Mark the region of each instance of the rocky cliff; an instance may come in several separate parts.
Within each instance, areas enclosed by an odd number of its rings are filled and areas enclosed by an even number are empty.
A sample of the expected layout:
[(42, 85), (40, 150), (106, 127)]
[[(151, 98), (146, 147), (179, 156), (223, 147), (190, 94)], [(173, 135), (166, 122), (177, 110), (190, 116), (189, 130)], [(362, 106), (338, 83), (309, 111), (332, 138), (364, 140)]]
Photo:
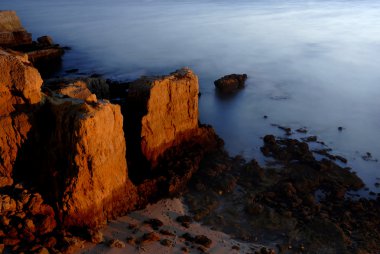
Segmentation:
[(64, 53), (64, 51), (58, 44), (54, 44), (52, 39), (47, 36), (43, 36), (37, 39), (37, 41), (32, 41), (32, 35), (25, 30), (15, 12), (16, 11), (0, 11), (0, 47), (11, 48), (26, 53), (28, 56), (30, 61), (43, 74), (50, 74), (50, 72), (56, 71), (60, 66), (61, 57)]
[[(143, 159), (147, 160), (150, 167), (156, 167), (160, 159), (168, 149), (186, 142), (194, 141), (196, 136), (201, 135), (203, 130), (198, 124), (198, 97), (199, 91), (198, 78), (190, 69), (184, 68), (166, 76), (154, 77), (143, 77), (129, 84), (127, 99), (126, 114), (126, 120), (135, 124), (130, 126), (126, 125), (127, 138), (128, 146), (132, 148), (130, 158), (140, 158), (140, 164)], [(139, 156), (136, 151), (142, 151)], [(203, 142), (200, 138), (199, 142)]]
[(7, 185), (12, 184), (12, 173), (20, 149), (27, 138), (27, 136), (32, 127), (31, 122), (31, 114), (33, 106), (40, 102), (41, 98), (40, 88), (42, 84), (42, 80), (37, 70), (31, 67), (27, 59), (19, 55), (13, 55), (10, 53), (0, 50), (0, 124), (1, 128), (0, 135), (0, 187)]
[[(66, 226), (94, 227), (105, 223), (109, 219), (133, 209), (137, 199), (135, 186), (129, 181), (125, 154), (126, 150), (123, 129), (123, 118), (118, 105), (113, 105), (105, 101), (87, 103), (81, 100), (49, 98), (43, 107), (44, 120), (39, 122), (40, 126), (48, 124), (51, 128), (38, 136), (38, 140), (45, 140), (44, 146), (50, 148), (42, 152), (41, 157), (50, 158), (48, 164), (43, 165), (45, 175), (50, 176), (51, 186), (45, 191), (50, 194), (55, 191), (54, 198), (58, 197), (62, 218), (62, 223)], [(43, 177), (39, 177), (39, 181), (44, 182)]]
[[(122, 107), (112, 104), (107, 100), (98, 99), (96, 95), (101, 98), (111, 96), (105, 80), (87, 79), (45, 87), (45, 93), (41, 92), (42, 79), (39, 73), (28, 59), (28, 55), (7, 49), (0, 51), (0, 203), (0, 253), (2, 248), (12, 251), (28, 250), (38, 242), (51, 249), (66, 230), (79, 229), (92, 231), (111, 219), (163, 197), (174, 194), (184, 186), (198, 168), (201, 160), (207, 151), (220, 145), (220, 141), (211, 127), (198, 125), (198, 79), (190, 69), (182, 69), (167, 76), (140, 79), (130, 84), (129, 91)], [(133, 154), (138, 154), (147, 164), (135, 158)], [(128, 164), (132, 161), (133, 166), (130, 170)], [(139, 181), (135, 181), (135, 176), (139, 176)]]
[(29, 33), (23, 28), (19, 19), (17, 16), (15, 11), (0, 11), (0, 46), (6, 47), (13, 46), (28, 44), (32, 44), (32, 38), (30, 33)]

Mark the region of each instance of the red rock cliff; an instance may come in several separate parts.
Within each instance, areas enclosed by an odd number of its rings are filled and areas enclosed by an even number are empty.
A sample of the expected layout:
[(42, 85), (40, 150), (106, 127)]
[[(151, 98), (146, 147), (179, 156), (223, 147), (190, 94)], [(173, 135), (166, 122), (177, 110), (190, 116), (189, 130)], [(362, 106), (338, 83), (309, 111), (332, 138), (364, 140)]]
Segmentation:
[(199, 89), (197, 76), (189, 69), (184, 68), (173, 73), (167, 76), (157, 77), (144, 77), (132, 83), (129, 89), (129, 99), (142, 102), (143, 106), (139, 110), (144, 112), (141, 121), (141, 149), (143, 154), (154, 167), (157, 163), (158, 159), (167, 149), (184, 141), (186, 133), (194, 131), (198, 128), (198, 97)]
[(31, 120), (31, 107), (40, 102), (41, 98), (40, 88), (42, 84), (42, 80), (37, 70), (31, 67), (27, 59), (21, 55), (14, 55), (4, 51), (0, 50), (0, 140), (0, 187), (13, 183), (12, 176), (13, 170), (20, 148), (26, 140), (29, 132), (32, 127)]
[(19, 19), (17, 16), (15, 11), (0, 11), (0, 46), (13, 46), (32, 43), (32, 38), (30, 33), (29, 33), (23, 28)]
[[(65, 226), (83, 226), (92, 227), (107, 222), (105, 221), (133, 208), (137, 199), (135, 188), (128, 178), (127, 166), (125, 154), (126, 150), (123, 129), (123, 118), (118, 105), (113, 105), (108, 102), (101, 101), (88, 104), (80, 100), (49, 98), (46, 104), (53, 127), (47, 144), (50, 148), (47, 156), (55, 159), (55, 163), (49, 165), (49, 171), (53, 176), (57, 171), (56, 184), (64, 188), (58, 190), (58, 196), (61, 196), (62, 219)], [(66, 162), (63, 166), (62, 161)]]

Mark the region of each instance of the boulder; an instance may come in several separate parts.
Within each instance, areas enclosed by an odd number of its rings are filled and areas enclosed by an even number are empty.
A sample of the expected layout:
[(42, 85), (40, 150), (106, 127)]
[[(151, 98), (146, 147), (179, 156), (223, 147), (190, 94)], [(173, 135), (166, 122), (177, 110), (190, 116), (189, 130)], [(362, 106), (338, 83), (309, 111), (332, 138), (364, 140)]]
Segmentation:
[(42, 36), (38, 38), (37, 37), (37, 42), (43, 45), (48, 46), (53, 46), (54, 44), (53, 39), (49, 36)]
[[(189, 69), (181, 69), (167, 76), (157, 77), (144, 77), (131, 83), (129, 88), (128, 99), (131, 111), (126, 114), (127, 119), (132, 123), (139, 121), (134, 125), (141, 126), (134, 135), (142, 138), (138, 142), (142, 153), (145, 157), (153, 166), (157, 164), (158, 158), (169, 148), (182, 142), (190, 137), (189, 132), (195, 132), (198, 128), (198, 97), (199, 89), (197, 76)], [(140, 114), (137, 117), (133, 114)]]
[(17, 46), (21, 45), (30, 44), (32, 43), (32, 38), (30, 33), (29, 33), (23, 28), (19, 19), (17, 16), (15, 11), (0, 11), (0, 46), (5, 47)]
[(32, 105), (40, 102), (41, 98), (40, 88), (42, 84), (42, 80), (40, 75), (36, 69), (32, 67), (28, 61), (20, 56), (14, 55), (7, 51), (0, 50), (0, 67), (1, 65), (0, 74), (0, 115), (3, 116), (15, 111), (15, 107), (21, 105)]
[(214, 81), (215, 86), (220, 90), (224, 92), (231, 92), (241, 88), (244, 87), (246, 79), (247, 79), (247, 74), (229, 74), (231, 75), (227, 75), (219, 79)]
[(61, 88), (55, 91), (57, 93), (71, 98), (75, 98), (85, 100), (92, 95), (91, 91), (87, 88), (87, 86), (84, 82), (80, 81), (78, 81), (71, 84), (69, 85)]
[(25, 58), (18, 54), (14, 54), (0, 50), (0, 130), (0, 187), (12, 184), (13, 181), (12, 176), (14, 166), (18, 157), (20, 149), (25, 142), (32, 126), (30, 113), (33, 111), (32, 107), (41, 101), (41, 97), (40, 88), (42, 84), (42, 80), (37, 70), (30, 66), (30, 64)]
[[(71, 89), (76, 90), (80, 87), (87, 90), (86, 95), (89, 92), (95, 94), (97, 98), (102, 99), (108, 99), (110, 94), (109, 90), (109, 86), (106, 80), (100, 77), (82, 77), (78, 78), (58, 78), (45, 80), (43, 85), (43, 89), (47, 89), (56, 93), (62, 94), (62, 89)], [(74, 96), (70, 96), (68, 97), (78, 98)]]

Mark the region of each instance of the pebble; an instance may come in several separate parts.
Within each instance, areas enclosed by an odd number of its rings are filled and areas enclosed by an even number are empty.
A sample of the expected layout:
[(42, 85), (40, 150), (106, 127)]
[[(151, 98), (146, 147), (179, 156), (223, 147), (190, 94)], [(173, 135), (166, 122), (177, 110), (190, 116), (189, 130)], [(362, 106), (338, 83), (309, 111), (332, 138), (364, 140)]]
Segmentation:
[(125, 244), (121, 241), (117, 239), (112, 239), (111, 241), (110, 239), (109, 245), (110, 247), (115, 248), (125, 248)]

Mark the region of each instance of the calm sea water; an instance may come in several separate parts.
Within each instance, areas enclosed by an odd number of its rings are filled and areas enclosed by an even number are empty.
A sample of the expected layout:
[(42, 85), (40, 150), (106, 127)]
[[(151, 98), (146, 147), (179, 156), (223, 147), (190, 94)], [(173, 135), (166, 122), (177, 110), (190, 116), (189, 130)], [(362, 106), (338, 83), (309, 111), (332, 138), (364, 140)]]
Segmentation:
[[(232, 155), (240, 154), (248, 158), (260, 158), (261, 137), (269, 133), (282, 134), (272, 123), (297, 128), (307, 126), (310, 135), (316, 135), (337, 153), (350, 160), (349, 166), (353, 167), (366, 182), (371, 190), (380, 191), (374, 185), (380, 175), (380, 162), (364, 161), (360, 156), (368, 152), (380, 160), (380, 1), (372, 0), (268, 0), (262, 1), (228, 0), (156, 0), (69, 0), (63, 1), (41, 0), (1, 0), (0, 9), (15, 9), (26, 28), (36, 37), (49, 34), (59, 43), (74, 48), (64, 57), (64, 69), (79, 68), (82, 73), (102, 73), (107, 77), (117, 79), (133, 79), (143, 75), (168, 73), (183, 66), (191, 67), (199, 76), (202, 95), (200, 101), (200, 113), (202, 122), (212, 124), (226, 143), (226, 147)], [(247, 73), (249, 77), (246, 88), (238, 93), (227, 97), (217, 95), (213, 83), (215, 79), (229, 73)], [(341, 133), (336, 129), (340, 126), (345, 128)]]

